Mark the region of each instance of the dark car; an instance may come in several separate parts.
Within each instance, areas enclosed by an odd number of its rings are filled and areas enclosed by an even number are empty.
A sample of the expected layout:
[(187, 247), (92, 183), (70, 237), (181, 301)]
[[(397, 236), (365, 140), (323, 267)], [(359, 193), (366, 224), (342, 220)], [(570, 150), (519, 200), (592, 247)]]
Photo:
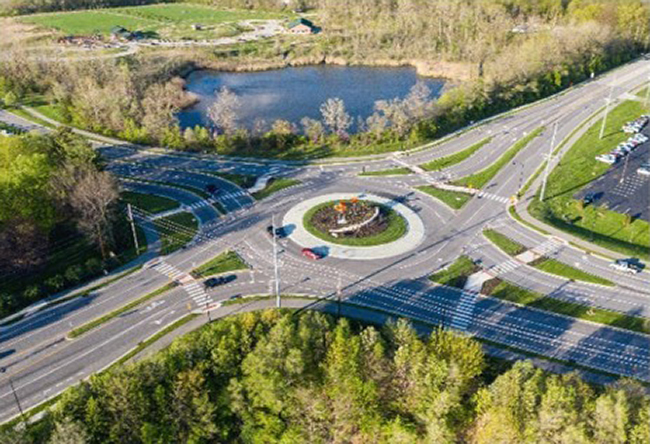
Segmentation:
[(274, 237), (273, 236), (274, 231), (277, 238), (284, 238), (288, 235), (283, 227), (274, 228), (272, 225), (268, 225), (266, 229), (267, 233), (270, 237)]
[(227, 284), (235, 280), (236, 280), (237, 276), (235, 275), (230, 275), (226, 276), (222, 276), (210, 278), (205, 281), (204, 282), (204, 286), (207, 288), (212, 288), (223, 285)]
[(212, 183), (205, 186), (206, 193), (207, 192), (213, 195), (219, 193), (219, 189), (217, 185)]
[(586, 205), (592, 204), (596, 199), (596, 195), (593, 193), (587, 193), (583, 198), (583, 203)]

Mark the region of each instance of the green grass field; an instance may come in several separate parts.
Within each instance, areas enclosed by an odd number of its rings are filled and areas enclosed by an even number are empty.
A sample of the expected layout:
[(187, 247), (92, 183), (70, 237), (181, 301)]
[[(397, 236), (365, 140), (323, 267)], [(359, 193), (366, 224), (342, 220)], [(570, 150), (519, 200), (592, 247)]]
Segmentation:
[(473, 195), (465, 193), (447, 190), (445, 190), (428, 185), (417, 187), (417, 189), (439, 200), (451, 208), (456, 210), (462, 208), (473, 196)]
[(516, 256), (526, 251), (528, 249), (521, 244), (509, 238), (494, 230), (490, 229), (483, 230), (483, 235), (500, 249), (507, 254), (512, 256)]
[(183, 212), (165, 218), (157, 219), (154, 223), (160, 235), (162, 244), (161, 251), (161, 255), (167, 255), (181, 248), (192, 240), (198, 229), (198, 221), (191, 213)]
[(191, 271), (191, 274), (196, 278), (200, 278), (222, 273), (239, 270), (247, 269), (248, 267), (236, 252), (232, 251), (226, 251), (200, 266)]
[(359, 175), (363, 177), (382, 176), (406, 175), (407, 175), (412, 173), (410, 169), (403, 167), (399, 167), (401, 168), (396, 168), (384, 170), (374, 171), (363, 173)]
[(122, 200), (149, 213), (157, 213), (172, 210), (178, 208), (181, 204), (177, 201), (163, 197), (154, 195), (127, 191), (123, 191), (121, 195)]
[(436, 159), (430, 162), (420, 165), (420, 167), (427, 171), (437, 171), (459, 163), (469, 158), (484, 146), (491, 142), (492, 137), (489, 137), (461, 151), (451, 155)]
[[(209, 6), (183, 3), (169, 3), (129, 7), (39, 14), (20, 17), (21, 21), (60, 31), (67, 35), (108, 35), (112, 27), (121, 26), (131, 31), (139, 31), (157, 34), (160, 38), (179, 39), (208, 39), (234, 35), (246, 30), (237, 23), (246, 20), (288, 19), (289, 15), (262, 11), (226, 10), (215, 8)], [(200, 24), (204, 29), (198, 30), (192, 29), (192, 24)]]
[(650, 258), (650, 225), (646, 221), (628, 219), (625, 215), (609, 210), (605, 207), (591, 205), (583, 206), (573, 197), (579, 190), (607, 172), (609, 166), (595, 160), (595, 156), (611, 151), (617, 144), (630, 137), (621, 131), (621, 125), (648, 111), (641, 103), (634, 101), (626, 101), (614, 108), (609, 114), (603, 140), (599, 138), (602, 121), (597, 122), (569, 149), (549, 176), (545, 202), (539, 202), (539, 195), (531, 204), (529, 208), (531, 215), (546, 223), (571, 234), (606, 248), (625, 254), (642, 258)]

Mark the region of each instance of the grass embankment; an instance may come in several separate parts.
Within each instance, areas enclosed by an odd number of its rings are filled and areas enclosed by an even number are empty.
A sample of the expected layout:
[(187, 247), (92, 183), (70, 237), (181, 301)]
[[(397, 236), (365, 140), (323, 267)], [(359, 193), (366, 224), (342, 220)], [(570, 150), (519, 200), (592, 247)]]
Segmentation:
[(268, 197), (274, 193), (284, 189), (301, 183), (300, 181), (295, 179), (281, 178), (272, 178), (269, 182), (265, 188), (257, 193), (253, 193), (252, 196), (257, 200), (261, 200)]
[(609, 210), (605, 206), (583, 205), (573, 197), (579, 190), (607, 172), (610, 166), (595, 160), (595, 156), (608, 152), (630, 136), (621, 131), (622, 125), (648, 111), (641, 103), (634, 101), (627, 101), (614, 108), (609, 114), (603, 139), (599, 138), (602, 120), (595, 123), (585, 133), (566, 153), (548, 177), (545, 202), (540, 202), (539, 193), (529, 206), (529, 211), (532, 216), (547, 224), (605, 248), (628, 255), (648, 259), (650, 258), (650, 226), (648, 222)]
[[(608, 280), (581, 270), (554, 259), (546, 257), (541, 257), (528, 264), (530, 266), (550, 274), (556, 275), (574, 281), (579, 281), (609, 286), (614, 286), (615, 284)], [(515, 256), (524, 252), (528, 249), (523, 245), (494, 230), (487, 229), (483, 231), (484, 236), (500, 249), (510, 256)]]
[(503, 167), (507, 164), (523, 149), (534, 139), (540, 135), (543, 131), (545, 127), (541, 127), (536, 129), (526, 136), (519, 140), (512, 146), (495, 162), (488, 167), (476, 173), (454, 181), (453, 184), (478, 189), (483, 188), (488, 182), (494, 178)]
[(468, 277), (481, 269), (467, 256), (460, 256), (457, 260), (444, 269), (430, 276), (429, 279), (433, 282), (462, 289), (464, 287)]
[(235, 251), (226, 251), (191, 271), (191, 275), (196, 278), (200, 278), (232, 271), (248, 269), (248, 266)]
[(167, 198), (155, 195), (128, 191), (121, 192), (121, 199), (126, 202), (147, 212), (153, 214), (173, 210), (179, 207), (180, 203), (172, 199)]
[[(200, 197), (205, 200), (212, 198), (210, 194), (203, 190), (199, 188), (186, 185), (169, 182), (159, 181), (147, 179), (137, 178), (133, 178), (129, 176), (120, 176), (126, 179), (133, 180), (137, 182), (156, 184), (168, 187), (181, 189), (187, 191)], [(226, 214), (227, 212), (223, 205), (217, 201), (216, 201), (211, 204), (219, 214)]]
[(485, 283), (482, 290), (484, 294), (519, 304), (575, 318), (643, 333), (650, 333), (650, 319), (628, 315), (610, 310), (595, 308), (580, 304), (560, 300), (542, 295), (496, 278)]
[(429, 195), (439, 200), (451, 208), (457, 210), (463, 207), (473, 196), (472, 194), (465, 193), (441, 189), (429, 185), (416, 187), (416, 189)]
[(397, 212), (385, 206), (381, 205), (380, 206), (387, 220), (388, 225), (384, 231), (370, 236), (359, 238), (337, 238), (328, 233), (321, 231), (314, 226), (312, 220), (315, 214), (323, 208), (335, 205), (337, 202), (324, 202), (309, 209), (305, 214), (303, 218), (303, 224), (307, 231), (318, 238), (334, 244), (363, 247), (375, 246), (390, 243), (400, 238), (406, 234), (408, 226), (404, 218)]
[(166, 292), (177, 286), (176, 282), (171, 282), (111, 312), (105, 315), (95, 319), (85, 324), (70, 331), (68, 335), (69, 338), (75, 338), (103, 324), (149, 300)]
[(427, 171), (436, 171), (444, 169), (459, 163), (467, 159), (477, 152), (480, 149), (492, 141), (492, 137), (488, 137), (469, 147), (459, 152), (441, 158), (435, 159), (433, 161), (420, 165), (420, 167)]
[(194, 238), (198, 230), (198, 221), (191, 213), (183, 212), (155, 220), (154, 224), (161, 238), (162, 247), (161, 248), (161, 254), (166, 255), (178, 250), (184, 246)]
[(364, 177), (382, 176), (386, 176), (405, 175), (412, 174), (411, 170), (405, 167), (396, 168), (384, 170), (372, 171), (359, 174), (359, 176)]

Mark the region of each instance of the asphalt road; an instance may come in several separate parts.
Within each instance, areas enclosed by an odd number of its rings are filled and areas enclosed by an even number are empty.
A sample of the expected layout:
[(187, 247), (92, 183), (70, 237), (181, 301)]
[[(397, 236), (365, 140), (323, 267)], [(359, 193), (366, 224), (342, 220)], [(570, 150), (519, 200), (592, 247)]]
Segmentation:
[[(309, 294), (322, 297), (340, 296), (361, 306), (385, 310), (396, 315), (442, 325), (497, 343), (529, 352), (573, 362), (594, 369), (650, 381), (650, 336), (514, 305), (497, 299), (431, 284), (426, 277), (466, 253), (492, 268), (510, 260), (481, 236), (488, 225), (532, 248), (553, 241), (552, 255), (559, 260), (615, 281), (616, 288), (567, 281), (524, 266), (504, 271), (503, 278), (560, 299), (647, 316), (650, 282), (649, 275), (622, 276), (609, 269), (607, 261), (555, 241), (511, 220), (505, 203), (540, 166), (549, 147), (552, 128), (556, 123), (561, 141), (602, 106), (612, 86), (617, 97), (646, 81), (650, 63), (644, 59), (554, 97), (477, 126), (453, 138), (397, 160), (389, 156), (361, 162), (310, 165), (291, 162), (244, 161), (106, 144), (98, 148), (109, 161), (111, 170), (122, 177), (127, 188), (172, 198), (181, 202), (201, 220), (200, 232), (189, 246), (163, 258), (158, 265), (145, 268), (86, 296), (42, 311), (1, 329), (0, 365), (8, 369), (0, 378), (0, 421), (18, 414), (8, 382), (11, 378), (24, 407), (33, 406), (107, 366), (152, 334), (191, 311), (234, 297), (273, 292), (273, 249), (265, 230), (272, 216), (281, 217), (296, 203), (316, 195), (343, 192), (367, 192), (400, 200), (420, 215), (426, 229), (424, 240), (407, 253), (391, 258), (363, 261), (329, 257), (315, 263), (301, 256), (301, 246), (288, 239), (280, 240), (280, 287), (283, 294)], [(73, 328), (105, 314), (166, 284), (171, 273), (185, 273), (227, 249), (237, 251), (252, 269), (238, 274), (235, 282), (203, 293), (186, 284), (152, 299), (71, 341), (65, 335)], [(546, 130), (523, 150), (485, 188), (486, 196), (473, 199), (456, 213), (434, 199), (414, 191), (413, 186), (425, 184), (432, 178), (464, 176), (489, 166), (516, 141), (543, 125)], [(359, 178), (359, 172), (397, 167), (402, 161), (414, 166), (462, 150), (487, 137), (494, 137), (478, 154), (442, 172), (394, 177)], [(276, 176), (297, 178), (302, 184), (273, 194), (259, 203), (238, 186), (208, 173), (272, 174)], [(216, 196), (228, 212), (224, 217), (206, 205), (196, 205), (201, 198), (169, 185), (188, 186), (201, 189), (214, 182), (224, 191)], [(163, 182), (167, 185), (144, 183), (141, 179)], [(13, 118), (2, 112), (0, 120)]]

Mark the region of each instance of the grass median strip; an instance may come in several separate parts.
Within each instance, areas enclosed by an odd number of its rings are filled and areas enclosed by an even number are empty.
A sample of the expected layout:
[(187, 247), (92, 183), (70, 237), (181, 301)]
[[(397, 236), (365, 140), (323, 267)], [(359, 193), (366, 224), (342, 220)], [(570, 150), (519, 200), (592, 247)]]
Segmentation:
[(160, 236), (162, 245), (161, 250), (161, 255), (167, 255), (183, 247), (194, 238), (198, 230), (198, 222), (192, 213), (184, 212), (155, 220), (154, 224)]
[(592, 307), (586, 305), (560, 300), (531, 291), (502, 280), (495, 278), (485, 283), (482, 290), (483, 294), (522, 305), (597, 323), (621, 328), (642, 333), (650, 333), (650, 319), (625, 314), (614, 311)]
[(171, 282), (111, 312), (105, 315), (95, 319), (85, 324), (70, 331), (68, 335), (69, 338), (76, 338), (89, 331), (136, 307), (141, 304), (166, 292), (177, 286), (176, 282)]
[(416, 189), (433, 197), (439, 200), (451, 208), (457, 210), (463, 207), (473, 196), (472, 194), (442, 189), (427, 185), (418, 187)]
[(266, 187), (262, 190), (252, 195), (257, 200), (261, 200), (281, 190), (301, 183), (300, 181), (295, 179), (281, 178), (275, 178), (270, 180)]
[(479, 268), (468, 256), (460, 256), (457, 260), (444, 269), (430, 276), (429, 280), (440, 284), (463, 289), (468, 277), (479, 270)]
[(191, 275), (196, 278), (200, 278), (222, 273), (233, 271), (248, 269), (248, 266), (235, 251), (227, 251), (222, 253), (211, 260), (191, 271)]
[[(554, 259), (543, 256), (527, 264), (528, 265), (541, 271), (568, 279), (572, 281), (579, 281), (609, 286), (614, 286), (615, 284), (608, 280), (586, 272)], [(505, 253), (511, 256), (516, 256), (527, 250), (525, 246), (492, 229), (485, 229), (483, 232), (484, 236)]]
[(421, 168), (427, 171), (436, 171), (444, 169), (459, 163), (467, 159), (477, 152), (480, 149), (492, 141), (492, 137), (488, 137), (473, 145), (459, 152), (441, 158), (435, 159), (433, 161), (420, 165)]
[(181, 205), (178, 201), (160, 196), (129, 191), (123, 191), (120, 196), (123, 201), (153, 214), (173, 210), (179, 207)]
[(407, 175), (413, 173), (410, 169), (403, 167), (399, 167), (401, 168), (396, 168), (384, 170), (372, 171), (359, 174), (359, 176), (363, 177), (384, 176)]
[(512, 146), (491, 165), (488, 167), (476, 173), (457, 180), (453, 182), (454, 185), (463, 186), (480, 189), (484, 187), (488, 182), (494, 178), (503, 167), (507, 164), (534, 139), (540, 135), (543, 131), (545, 127), (540, 127), (518, 141)]

